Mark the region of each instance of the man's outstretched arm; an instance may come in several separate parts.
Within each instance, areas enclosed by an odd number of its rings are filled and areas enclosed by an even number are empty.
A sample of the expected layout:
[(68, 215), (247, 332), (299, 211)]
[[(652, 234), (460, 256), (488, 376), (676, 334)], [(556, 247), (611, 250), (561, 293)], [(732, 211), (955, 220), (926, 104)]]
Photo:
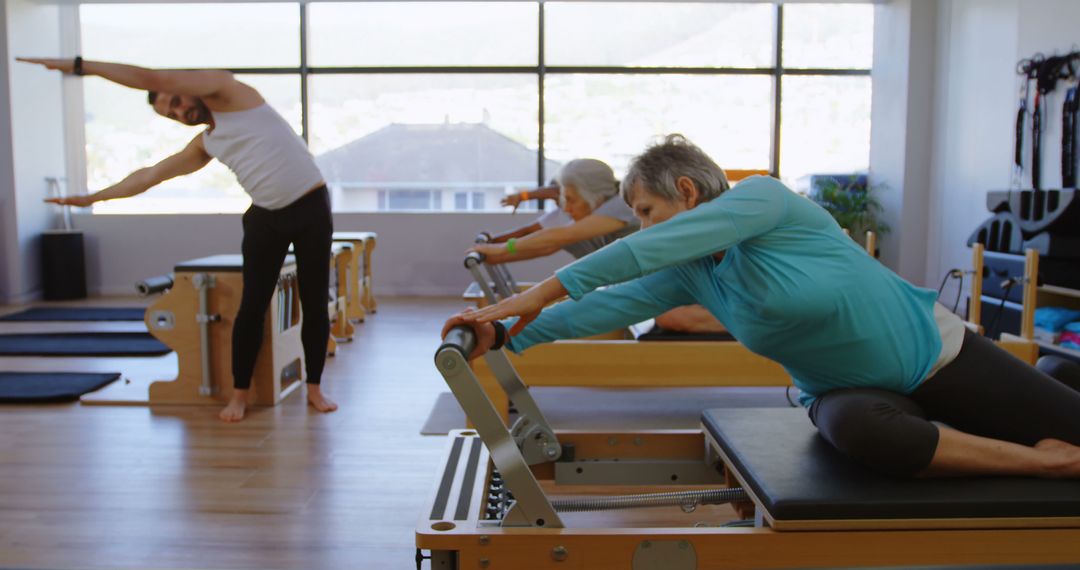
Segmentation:
[(192, 173), (204, 167), (212, 158), (205, 151), (202, 140), (202, 134), (198, 134), (184, 149), (152, 166), (137, 170), (118, 183), (93, 194), (47, 199), (47, 202), (80, 207), (86, 207), (95, 202), (128, 197), (137, 195), (166, 180), (179, 176)]
[[(159, 70), (124, 64), (83, 60), (81, 72), (85, 75), (96, 75), (113, 82), (136, 89), (202, 97), (213, 97), (220, 96), (236, 83), (232, 73), (224, 70)], [(49, 69), (69, 73), (75, 73), (75, 60), (67, 58), (62, 59), (48, 58), (15, 58), (19, 61), (42, 65)]]

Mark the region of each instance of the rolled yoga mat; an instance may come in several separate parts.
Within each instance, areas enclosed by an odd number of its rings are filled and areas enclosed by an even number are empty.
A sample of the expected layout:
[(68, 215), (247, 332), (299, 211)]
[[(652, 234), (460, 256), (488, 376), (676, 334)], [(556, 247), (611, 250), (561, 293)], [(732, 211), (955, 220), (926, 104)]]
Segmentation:
[(78, 373), (56, 372), (0, 372), (0, 403), (39, 403), (76, 401), (81, 395), (98, 389), (120, 378), (120, 373)]
[(155, 356), (168, 354), (172, 350), (148, 333), (138, 332), (115, 333), (111, 332), (97, 332), (93, 333), (51, 333), (29, 334), (0, 334), (0, 355), (7, 356)]
[(144, 321), (145, 309), (140, 307), (127, 308), (109, 307), (37, 307), (0, 317), (0, 321), (19, 322), (39, 322), (62, 321), (72, 322), (107, 321)]

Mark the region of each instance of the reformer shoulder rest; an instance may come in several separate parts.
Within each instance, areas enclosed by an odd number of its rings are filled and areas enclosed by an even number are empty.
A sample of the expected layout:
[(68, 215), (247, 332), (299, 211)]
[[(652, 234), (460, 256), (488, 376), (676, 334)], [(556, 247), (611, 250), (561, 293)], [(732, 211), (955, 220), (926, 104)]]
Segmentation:
[[(238, 272), (242, 271), (243, 265), (243, 257), (239, 254), (221, 254), (187, 261), (179, 263), (174, 267), (174, 272)], [(295, 259), (293, 255), (287, 255), (284, 261), (283, 266), (291, 265), (295, 264)]]

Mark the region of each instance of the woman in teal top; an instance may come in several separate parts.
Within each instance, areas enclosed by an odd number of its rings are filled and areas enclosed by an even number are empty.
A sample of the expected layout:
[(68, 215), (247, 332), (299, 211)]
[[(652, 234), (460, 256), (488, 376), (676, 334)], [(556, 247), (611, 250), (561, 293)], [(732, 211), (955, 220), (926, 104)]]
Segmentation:
[[(447, 324), (474, 323), (481, 347), (487, 347), (510, 326), (508, 348), (518, 353), (537, 343), (590, 335), (640, 321), (680, 305), (701, 303), (748, 349), (779, 362), (790, 373), (823, 437), (843, 452), (877, 470), (901, 476), (970, 473), (1000, 473), (1080, 477), (1080, 394), (1025, 365), (977, 335), (966, 334), (962, 322), (935, 302), (935, 292), (911, 285), (877, 262), (848, 238), (824, 210), (770, 177), (751, 177), (729, 190), (721, 169), (694, 145), (674, 135), (635, 159), (623, 183), (624, 196), (642, 222), (642, 230), (563, 268), (533, 289), (486, 309), (453, 317)], [(546, 304), (565, 295), (573, 299), (541, 311)], [(517, 321), (495, 322), (516, 315)]]

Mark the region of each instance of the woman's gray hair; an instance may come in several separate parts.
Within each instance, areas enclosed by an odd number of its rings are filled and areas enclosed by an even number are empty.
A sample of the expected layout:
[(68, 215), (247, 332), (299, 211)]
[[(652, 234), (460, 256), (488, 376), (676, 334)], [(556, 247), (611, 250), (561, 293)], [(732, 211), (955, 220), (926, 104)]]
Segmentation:
[(662, 142), (654, 144), (632, 160), (622, 183), (622, 197), (629, 205), (630, 193), (635, 185), (640, 185), (645, 191), (669, 201), (679, 200), (681, 196), (675, 183), (679, 177), (687, 177), (694, 182), (699, 192), (699, 203), (710, 201), (718, 196), (730, 187), (724, 172), (714, 161), (699, 148), (680, 134), (672, 134), (665, 137)]
[(576, 159), (570, 161), (563, 166), (556, 177), (557, 184), (561, 187), (569, 185), (573, 186), (579, 195), (594, 209), (618, 193), (618, 182), (611, 167), (602, 161), (594, 159)]

